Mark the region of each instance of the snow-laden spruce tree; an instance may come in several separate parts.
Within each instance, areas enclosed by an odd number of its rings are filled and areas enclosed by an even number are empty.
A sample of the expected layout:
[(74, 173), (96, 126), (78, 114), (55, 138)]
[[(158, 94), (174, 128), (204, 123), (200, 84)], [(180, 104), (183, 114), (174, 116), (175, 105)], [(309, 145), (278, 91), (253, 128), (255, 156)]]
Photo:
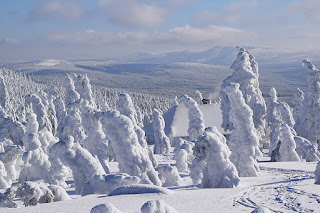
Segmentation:
[(101, 122), (99, 120), (95, 115), (96, 110), (95, 110), (93, 105), (88, 102), (87, 100), (83, 100), (81, 104), (81, 109), (82, 123), (87, 136), (84, 140), (83, 143), (83, 147), (87, 149), (93, 156), (97, 156), (106, 173), (110, 173), (108, 166), (108, 157), (109, 159), (108, 152), (109, 148), (108, 143), (109, 143), (103, 131)]
[(51, 183), (57, 185), (61, 186), (65, 188), (68, 186), (66, 182), (65, 181), (70, 172), (68, 168), (63, 164), (63, 157), (65, 153), (73, 147), (74, 139), (71, 135), (59, 141), (52, 146), (49, 151), (49, 160), (51, 164), (50, 172), (51, 178)]
[(23, 145), (23, 140), (26, 130), (25, 131), (25, 126), (21, 123), (17, 121), (15, 121), (10, 117), (0, 108), (0, 127), (1, 125), (0, 132), (0, 141), (3, 141), (7, 139), (11, 140), (14, 144), (19, 145)]
[(25, 151), (22, 157), (23, 165), (19, 177), (19, 182), (22, 182), (32, 180), (43, 180), (48, 183), (50, 183), (50, 176), (49, 174), (51, 165), (48, 159), (48, 157), (45, 153), (41, 147), (41, 143), (39, 139), (38, 132), (39, 125), (37, 121), (37, 115), (33, 113), (29, 113), (27, 117), (27, 129), (24, 141)]
[(225, 88), (229, 86), (229, 84), (234, 83), (239, 83), (239, 88), (243, 95), (246, 104), (252, 109), (253, 113), (253, 118), (254, 126), (258, 131), (261, 136), (265, 134), (263, 133), (264, 127), (264, 122), (263, 118), (266, 113), (266, 106), (264, 98), (262, 97), (262, 93), (259, 87), (259, 81), (258, 64), (255, 60), (254, 56), (247, 51), (243, 48), (239, 48), (239, 52), (236, 59), (233, 63), (231, 67), (234, 71), (232, 75), (223, 81), (220, 92), (221, 104), (221, 108), (223, 115), (223, 120), (222, 127), (225, 131), (228, 130), (233, 130), (234, 126), (229, 116), (230, 116), (231, 104), (228, 96), (225, 91)]
[(203, 97), (200, 91), (196, 90), (196, 100), (198, 105), (201, 105), (203, 102), (202, 103)]
[(303, 125), (302, 121), (304, 116), (304, 92), (298, 88), (297, 89), (293, 95), (292, 102), (294, 106), (293, 111), (293, 117), (295, 121), (294, 129), (295, 129), (298, 133), (300, 128), (304, 128), (301, 126)]
[(186, 150), (185, 149), (181, 149), (175, 154), (174, 159), (176, 160), (176, 164), (175, 164), (179, 172), (187, 173), (189, 170), (188, 154)]
[(190, 97), (186, 95), (182, 95), (179, 100), (185, 105), (188, 110), (189, 126), (188, 128), (189, 140), (196, 140), (198, 136), (202, 135), (203, 131), (204, 133), (205, 127), (203, 117), (203, 115), (201, 111), (198, 106), (197, 102)]
[(169, 154), (170, 150), (169, 151), (170, 145), (170, 141), (168, 137), (166, 135), (164, 131), (165, 126), (165, 122), (159, 110), (155, 109), (153, 109), (152, 119), (153, 121), (153, 127), (155, 140), (154, 147), (154, 153), (157, 154)]
[(296, 144), (296, 148), (295, 150), (299, 156), (300, 158), (304, 159), (308, 162), (316, 162), (320, 160), (320, 153), (314, 145), (308, 140), (307, 139), (300, 136), (297, 136), (293, 129), (290, 130), (294, 133), (292, 133), (294, 136), (294, 140)]
[(88, 79), (87, 74), (83, 75), (80, 75), (73, 73), (71, 76), (73, 79), (75, 83), (75, 87), (76, 91), (80, 94), (80, 98), (89, 102), (89, 105), (96, 109), (97, 107), (95, 103), (95, 101), (93, 97), (93, 94), (89, 78)]
[(230, 159), (237, 169), (240, 177), (258, 176), (260, 171), (257, 162), (257, 157), (262, 156), (262, 154), (259, 149), (259, 138), (253, 122), (253, 112), (249, 106), (246, 103), (240, 90), (240, 85), (236, 83), (232, 83), (224, 87), (224, 91), (230, 101), (230, 105), (229, 118), (233, 125), (234, 129), (230, 136), (229, 141), (229, 147), (232, 153), (231, 154)]
[(117, 111), (108, 111), (106, 112), (100, 112), (95, 114), (101, 119), (101, 121), (105, 133), (112, 142), (112, 147), (115, 154), (116, 158), (119, 163), (119, 170), (130, 175), (139, 177), (143, 181), (155, 184), (156, 185), (161, 185), (161, 181), (159, 179), (151, 161), (149, 155), (148, 150), (142, 147), (139, 141), (133, 122), (126, 116), (122, 115)]
[(52, 125), (47, 113), (45, 105), (42, 103), (41, 99), (38, 95), (34, 94), (32, 94), (27, 96), (25, 102), (30, 105), (31, 111), (37, 115), (37, 120), (39, 125), (39, 129), (41, 130), (44, 128), (45, 128), (52, 133)]
[(300, 159), (296, 151), (296, 144), (294, 138), (294, 136), (290, 128), (287, 124), (283, 124), (283, 125), (277, 127), (275, 131), (276, 133), (275, 137), (277, 138), (277, 144), (276, 148), (272, 150), (271, 156), (271, 160), (274, 161), (300, 161)]
[(69, 105), (74, 103), (80, 99), (80, 94), (76, 91), (74, 81), (69, 74), (68, 76), (67, 74), (66, 83), (66, 92), (65, 103), (67, 108), (69, 108)]
[(15, 168), (21, 166), (17, 162), (21, 161), (21, 157), (24, 152), (22, 148), (19, 146), (10, 144), (10, 145), (4, 147), (4, 152), (0, 153), (0, 162), (1, 160), (4, 164), (7, 175), (6, 174), (5, 180), (11, 185), (13, 181), (14, 181), (17, 179), (17, 175), (20, 170), (20, 168)]
[(153, 151), (147, 147), (147, 143), (145, 137), (145, 133), (143, 129), (139, 126), (138, 125), (136, 118), (137, 118), (137, 114), (132, 100), (130, 96), (128, 94), (124, 93), (119, 95), (119, 99), (117, 103), (116, 104), (116, 109), (123, 115), (127, 116), (132, 122), (134, 126), (134, 131), (136, 132), (140, 145), (149, 153), (149, 157), (152, 162), (154, 167), (157, 165), (157, 162), (153, 154)]
[(271, 100), (267, 108), (267, 114), (265, 117), (267, 124), (267, 132), (269, 137), (270, 143), (269, 151), (269, 155), (271, 155), (272, 151), (276, 148), (278, 141), (276, 129), (283, 124), (287, 124), (288, 126), (292, 128), (294, 126), (295, 122), (293, 118), (290, 106), (287, 103), (283, 102), (278, 103), (277, 92), (275, 88), (271, 88), (270, 94), (271, 96)]
[[(205, 131), (204, 136), (200, 137), (197, 142), (195, 150), (202, 150), (203, 156), (206, 162), (202, 172), (203, 176), (201, 182), (201, 188), (231, 188), (236, 187), (239, 183), (240, 179), (239, 179), (237, 170), (233, 163), (229, 160), (231, 153), (226, 143), (226, 140), (222, 134), (214, 127), (209, 129)], [(192, 165), (192, 169), (196, 167), (196, 165)]]
[(4, 76), (0, 76), (0, 104), (4, 111), (8, 113), (10, 112), (10, 108), (12, 108), (12, 106), (10, 104), (10, 99), (8, 91), (6, 87), (5, 81), (3, 77)]
[(300, 123), (305, 124), (300, 128), (296, 128), (298, 135), (302, 136), (308, 139), (311, 143), (317, 147), (320, 139), (320, 119), (316, 119), (320, 116), (320, 104), (319, 106), (320, 98), (320, 71), (314, 66), (310, 60), (303, 60), (304, 65), (308, 68), (308, 74), (307, 79), (308, 87), (307, 91), (305, 95), (304, 106), (304, 116), (300, 122)]
[[(77, 194), (80, 194), (83, 184), (91, 179), (96, 175), (103, 175), (104, 171), (98, 159), (94, 158), (89, 151), (81, 147), (82, 146), (78, 143), (74, 143), (68, 142), (68, 143), (72, 144), (71, 149), (69, 145), (65, 147), (70, 148), (64, 153), (63, 158), (64, 162), (69, 166), (72, 171), (74, 182), (75, 189)], [(72, 138), (70, 138), (70, 141), (72, 141)]]

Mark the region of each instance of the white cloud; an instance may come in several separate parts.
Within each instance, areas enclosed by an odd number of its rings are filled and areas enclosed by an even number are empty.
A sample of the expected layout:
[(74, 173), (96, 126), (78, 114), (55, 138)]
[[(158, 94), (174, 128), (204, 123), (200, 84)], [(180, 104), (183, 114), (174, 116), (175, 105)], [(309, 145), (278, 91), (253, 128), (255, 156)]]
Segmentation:
[(64, 33), (52, 33), (47, 37), (50, 42), (68, 43), (71, 44), (88, 44), (92, 45), (111, 44), (119, 44), (123, 45), (127, 44), (144, 45), (170, 44), (181, 45), (189, 45), (206, 44), (210, 46), (215, 44), (224, 45), (232, 45), (255, 40), (256, 36), (254, 33), (248, 32), (230, 27), (211, 25), (205, 28), (198, 28), (187, 25), (186, 26), (173, 28), (166, 32), (124, 32), (120, 33), (110, 32), (97, 32), (93, 30), (88, 30), (84, 32), (70, 33), (72, 34)]
[(238, 1), (230, 3), (230, 4), (221, 11), (217, 12), (209, 11), (208, 10), (201, 12), (196, 15), (196, 19), (201, 23), (210, 24), (216, 23), (223, 24), (232, 24), (241, 23), (243, 20), (248, 14), (249, 10), (251, 10), (257, 8), (259, 4), (257, 0), (245, 1), (241, 0), (243, 1)]
[(289, 6), (286, 12), (286, 15), (293, 16), (301, 16), (307, 19), (307, 21), (314, 23), (320, 23), (320, 15), (319, 11), (320, 5), (320, 1), (318, 0), (296, 0)]
[(159, 26), (164, 20), (166, 12), (164, 9), (156, 7), (156, 6), (151, 4), (147, 4), (138, 0), (100, 0), (97, 7), (105, 14), (112, 23), (127, 26), (141, 26), (150, 27)]
[(45, 1), (41, 1), (39, 5), (32, 10), (28, 15), (27, 20), (36, 21), (46, 20), (51, 19), (63, 19), (72, 20), (78, 18), (86, 13), (85, 12), (84, 8), (80, 6), (82, 5), (76, 3), (69, 0), (50, 0), (52, 1), (47, 0)]

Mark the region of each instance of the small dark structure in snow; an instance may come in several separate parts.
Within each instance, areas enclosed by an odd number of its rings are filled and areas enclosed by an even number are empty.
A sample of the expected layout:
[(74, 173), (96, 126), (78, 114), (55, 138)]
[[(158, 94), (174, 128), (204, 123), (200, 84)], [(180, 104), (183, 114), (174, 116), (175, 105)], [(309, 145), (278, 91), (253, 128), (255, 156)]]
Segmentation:
[(202, 99), (202, 104), (211, 104), (213, 102), (209, 99)]

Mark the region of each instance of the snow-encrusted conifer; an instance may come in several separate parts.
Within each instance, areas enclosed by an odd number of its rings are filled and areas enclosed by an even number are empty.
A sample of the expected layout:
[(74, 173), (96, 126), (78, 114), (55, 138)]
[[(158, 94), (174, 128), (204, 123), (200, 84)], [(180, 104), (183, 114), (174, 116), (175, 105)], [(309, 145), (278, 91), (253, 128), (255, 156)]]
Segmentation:
[(106, 173), (109, 173), (109, 170), (107, 162), (108, 160), (108, 148), (109, 150), (108, 141), (103, 131), (101, 122), (98, 120), (100, 119), (95, 116), (95, 111), (94, 106), (93, 106), (86, 100), (84, 100), (81, 105), (81, 109), (82, 113), (81, 112), (82, 119), (82, 123), (87, 136), (83, 142), (83, 147), (87, 149), (93, 156), (97, 156)]
[(320, 119), (317, 118), (320, 116), (320, 108), (319, 104), (320, 100), (320, 73), (318, 69), (314, 66), (310, 60), (303, 60), (304, 65), (308, 68), (308, 75), (307, 77), (308, 89), (305, 96), (304, 116), (300, 122), (304, 124), (303, 127), (305, 128), (297, 128), (298, 135), (302, 136), (308, 139), (314, 145), (318, 148), (318, 143), (320, 139)]
[(203, 97), (200, 91), (196, 90), (196, 100), (198, 105), (201, 105), (202, 103)]
[(165, 165), (157, 168), (159, 173), (159, 177), (162, 182), (162, 186), (165, 187), (174, 186), (178, 186), (180, 181), (182, 180), (178, 172), (178, 169), (174, 166), (172, 166), (168, 164)]
[[(271, 160), (276, 161), (300, 161), (300, 159), (296, 151), (296, 144), (294, 139), (294, 135), (292, 133), (290, 127), (286, 124), (284, 124), (276, 128), (276, 137), (278, 142), (277, 144), (277, 148), (273, 150), (272, 151)], [(274, 154), (278, 148), (278, 155)]]
[(255, 60), (254, 56), (244, 49), (240, 47), (239, 52), (236, 59), (233, 63), (231, 67), (234, 71), (232, 75), (223, 81), (220, 94), (221, 100), (221, 108), (223, 115), (223, 121), (222, 126), (225, 130), (233, 130), (234, 126), (230, 118), (231, 103), (228, 96), (225, 91), (225, 88), (229, 86), (229, 84), (234, 83), (238, 83), (240, 91), (242, 92), (245, 103), (250, 107), (253, 112), (253, 117), (254, 127), (258, 130), (259, 134), (263, 135), (264, 126), (264, 122), (263, 118), (266, 113), (266, 105), (260, 89), (259, 88), (259, 81), (258, 64)]
[(188, 128), (189, 140), (194, 140), (204, 132), (205, 128), (203, 117), (203, 115), (198, 106), (197, 102), (190, 97), (186, 95), (185, 95), (181, 97), (180, 98), (179, 100), (185, 105), (188, 110), (189, 126)]
[(181, 172), (185, 173), (189, 171), (188, 166), (188, 154), (186, 150), (182, 149), (180, 149), (175, 156), (176, 163), (176, 167), (177, 167), (179, 172)]
[[(226, 143), (226, 140), (222, 134), (214, 127), (205, 130), (204, 136), (200, 137), (199, 138), (196, 144), (196, 150), (202, 150), (203, 158), (205, 159), (206, 163), (202, 171), (203, 175), (201, 182), (201, 187), (206, 188), (232, 188), (238, 185), (240, 180), (236, 168), (229, 158), (231, 153)], [(191, 166), (194, 168), (195, 164)]]
[(122, 115), (117, 111), (109, 111), (97, 113), (97, 116), (99, 116), (103, 125), (105, 133), (112, 142), (112, 147), (115, 154), (116, 158), (119, 163), (119, 168), (120, 172), (123, 172), (133, 176), (137, 176), (144, 181), (150, 182), (156, 185), (161, 185), (161, 182), (158, 177), (151, 162), (148, 151), (144, 148), (143, 148), (139, 142), (138, 137), (134, 129), (134, 125), (131, 120), (126, 116)]
[(298, 88), (297, 89), (293, 95), (292, 102), (294, 106), (293, 111), (293, 117), (295, 121), (294, 129), (298, 132), (301, 127), (302, 123), (302, 119), (304, 115), (304, 92)]
[(77, 193), (80, 194), (81, 192), (81, 188), (85, 182), (90, 180), (91, 179), (96, 175), (100, 175), (104, 174), (104, 171), (99, 161), (91, 155), (89, 151), (83, 148), (77, 143), (73, 143), (73, 145), (71, 149), (67, 150), (67, 152), (63, 155), (64, 163), (65, 161), (70, 168), (71, 168), (74, 180), (74, 185)]
[(80, 98), (89, 102), (89, 106), (90, 104), (95, 110), (96, 108), (96, 106), (95, 101), (93, 97), (93, 94), (89, 78), (88, 79), (87, 75), (78, 75), (74, 73), (71, 75), (74, 81), (76, 91), (80, 94)]
[(68, 76), (67, 74), (66, 83), (66, 93), (65, 102), (67, 106), (79, 100), (80, 99), (80, 95), (75, 89), (74, 81), (69, 74)]
[(19, 178), (19, 182), (22, 182), (30, 180), (43, 180), (46, 182), (50, 183), (50, 179), (49, 174), (51, 164), (48, 159), (48, 155), (45, 154), (41, 147), (41, 143), (39, 139), (38, 132), (38, 127), (39, 127), (36, 114), (30, 113), (27, 118), (27, 130), (24, 142), (25, 148), (25, 152), (22, 157), (24, 164), (21, 170)]
[(230, 104), (229, 118), (232, 123), (234, 127), (233, 131), (230, 136), (229, 141), (229, 147), (232, 152), (230, 158), (230, 159), (237, 169), (240, 177), (258, 176), (260, 171), (257, 162), (257, 157), (262, 156), (262, 154), (259, 149), (259, 140), (253, 121), (253, 112), (249, 106), (247, 105), (239, 88), (241, 85), (232, 83), (224, 88), (225, 93), (228, 97)]
[(169, 151), (170, 145), (170, 141), (168, 137), (166, 135), (164, 131), (165, 126), (165, 122), (159, 110), (155, 109), (154, 108), (152, 118), (153, 116), (153, 127), (155, 140), (154, 149), (154, 153), (157, 154), (169, 154), (170, 150)]

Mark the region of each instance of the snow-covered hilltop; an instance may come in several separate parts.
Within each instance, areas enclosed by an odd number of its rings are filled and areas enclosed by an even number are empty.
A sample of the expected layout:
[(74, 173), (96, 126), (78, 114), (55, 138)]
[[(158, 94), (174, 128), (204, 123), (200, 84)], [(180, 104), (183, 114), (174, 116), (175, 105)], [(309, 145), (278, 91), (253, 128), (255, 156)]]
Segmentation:
[[(215, 99), (198, 90), (178, 97), (160, 96), (98, 87), (88, 74), (71, 73), (66, 75), (64, 83), (54, 81), (37, 84), (31, 76), (1, 68), (0, 77), (0, 211), (13, 212), (129, 212), (165, 213), (186, 212), (249, 212), (311, 212), (320, 210), (320, 177), (319, 126), (320, 78), (319, 71), (310, 60), (302, 61), (308, 71), (306, 88), (298, 89), (294, 97), (294, 110), (285, 102), (278, 100), (277, 90), (272, 86), (270, 93), (271, 99), (266, 101), (261, 91), (261, 68), (258, 64), (259, 58), (255, 58), (253, 51), (240, 47), (231, 68), (233, 72), (221, 82), (220, 93)], [(46, 70), (66, 64), (71, 67), (81, 66), (58, 60), (46, 60), (37, 64), (38, 68), (46, 66)], [(211, 69), (211, 65), (179, 64), (174, 66), (202, 68)], [(116, 64), (122, 75), (135, 74), (122, 65)], [(104, 71), (106, 65), (101, 63), (94, 66), (97, 70)], [(168, 70), (171, 65), (160, 64), (161, 68)], [(138, 70), (143, 73), (148, 68), (144, 67)], [(210, 51), (218, 53), (218, 48)], [(220, 50), (227, 54), (228, 49)]]

